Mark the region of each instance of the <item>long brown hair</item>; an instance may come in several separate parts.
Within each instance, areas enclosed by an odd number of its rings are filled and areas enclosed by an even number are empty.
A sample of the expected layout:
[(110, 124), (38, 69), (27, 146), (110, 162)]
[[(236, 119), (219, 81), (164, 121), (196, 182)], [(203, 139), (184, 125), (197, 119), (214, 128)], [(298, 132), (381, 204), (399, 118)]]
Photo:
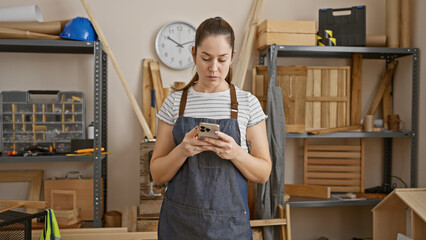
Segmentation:
[[(207, 19), (201, 23), (197, 29), (195, 39), (195, 56), (197, 53), (197, 48), (205, 38), (211, 35), (224, 35), (228, 41), (232, 49), (232, 54), (234, 54), (234, 49), (235, 37), (234, 32), (230, 24), (220, 17), (211, 18)], [(187, 88), (193, 85), (200, 78), (196, 72), (191, 81), (182, 88), (177, 88), (171, 87), (173, 91), (179, 91)], [(232, 68), (230, 67), (228, 74), (225, 79), (227, 83), (231, 83), (232, 79)]]

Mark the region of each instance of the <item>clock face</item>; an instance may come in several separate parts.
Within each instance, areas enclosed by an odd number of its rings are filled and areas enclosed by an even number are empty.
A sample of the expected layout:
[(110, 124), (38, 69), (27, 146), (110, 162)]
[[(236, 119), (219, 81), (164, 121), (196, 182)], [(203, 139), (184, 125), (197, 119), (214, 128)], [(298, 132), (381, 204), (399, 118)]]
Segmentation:
[(194, 44), (196, 29), (191, 25), (187, 23), (183, 22), (173, 22), (163, 27), (159, 32), (156, 38), (155, 44), (156, 52), (158, 56), (162, 63), (171, 68), (180, 70), (188, 68), (194, 65), (192, 55), (191, 49)]

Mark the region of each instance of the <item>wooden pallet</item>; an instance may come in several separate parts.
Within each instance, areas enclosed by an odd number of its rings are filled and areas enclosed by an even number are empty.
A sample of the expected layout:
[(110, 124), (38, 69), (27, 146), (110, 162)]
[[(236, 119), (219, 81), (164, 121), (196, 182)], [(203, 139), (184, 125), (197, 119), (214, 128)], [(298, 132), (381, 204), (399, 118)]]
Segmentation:
[[(350, 126), (350, 66), (277, 66), (277, 84), (282, 90), (284, 110), (286, 118), (286, 131), (289, 132), (301, 133), (307, 131)], [(267, 93), (269, 78), (268, 70), (266, 66), (257, 66), (253, 68), (253, 75), (252, 92), (259, 100), (264, 110), (266, 110)]]
[(325, 145), (327, 144), (317, 145), (309, 144), (308, 138), (304, 140), (304, 184), (311, 185), (327, 186), (331, 187), (331, 192), (364, 192), (364, 170), (365, 148), (365, 139), (359, 139), (359, 145)]

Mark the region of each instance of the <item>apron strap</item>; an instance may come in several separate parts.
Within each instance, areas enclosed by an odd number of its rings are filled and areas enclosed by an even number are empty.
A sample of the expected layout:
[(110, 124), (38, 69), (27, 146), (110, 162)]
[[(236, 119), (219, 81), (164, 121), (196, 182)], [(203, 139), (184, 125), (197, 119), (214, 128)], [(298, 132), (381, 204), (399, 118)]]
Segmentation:
[[(230, 88), (231, 104), (231, 118), (237, 120), (238, 116), (238, 102), (237, 100), (235, 86), (232, 84), (230, 84)], [(183, 91), (180, 103), (179, 112), (179, 117), (183, 116), (185, 109), (187, 100), (188, 90), (190, 88), (187, 88), (183, 90)]]
[(183, 91), (180, 103), (179, 112), (179, 117), (183, 116), (186, 105), (188, 92), (189, 86), (187, 89), (186, 87)]
[(232, 84), (230, 84), (230, 88), (231, 104), (231, 118), (237, 120), (238, 116), (238, 102), (237, 100), (235, 86)]

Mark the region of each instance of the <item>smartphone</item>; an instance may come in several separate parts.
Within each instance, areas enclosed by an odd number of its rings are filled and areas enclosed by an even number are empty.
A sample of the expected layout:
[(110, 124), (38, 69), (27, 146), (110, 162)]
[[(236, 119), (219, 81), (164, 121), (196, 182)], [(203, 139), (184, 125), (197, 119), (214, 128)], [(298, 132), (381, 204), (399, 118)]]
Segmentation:
[(200, 122), (198, 132), (198, 136), (201, 137), (207, 137), (211, 138), (218, 139), (218, 136), (213, 132), (221, 130), (220, 129), (220, 126), (217, 124), (202, 122)]

